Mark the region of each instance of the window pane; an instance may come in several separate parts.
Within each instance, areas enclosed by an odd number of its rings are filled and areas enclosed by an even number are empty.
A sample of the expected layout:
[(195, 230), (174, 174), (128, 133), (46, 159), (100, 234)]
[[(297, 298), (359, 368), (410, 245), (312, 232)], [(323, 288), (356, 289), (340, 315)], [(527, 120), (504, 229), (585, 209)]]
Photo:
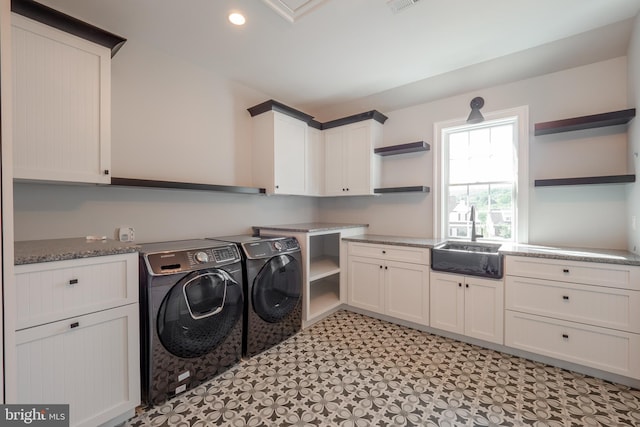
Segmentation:
[(448, 148), (448, 169), (445, 173), (448, 179), (447, 222), (447, 236), (467, 239), (471, 238), (471, 229), (470, 210), (473, 205), (476, 211), (476, 233), (486, 239), (499, 240), (511, 240), (513, 236), (515, 207), (516, 155), (514, 147), (514, 139), (515, 123), (502, 124), (494, 126), (489, 126), (485, 123), (475, 128), (471, 127), (451, 133), (446, 133)]
[(502, 185), (493, 185), (490, 192), (491, 196), (491, 203), (487, 225), (487, 229), (491, 238), (511, 240), (513, 234), (514, 202), (513, 198), (514, 192), (514, 186), (511, 184), (506, 184)]
[(449, 237), (456, 237), (465, 238), (470, 237), (469, 231), (468, 220), (469, 211), (470, 209), (468, 201), (468, 186), (464, 185), (453, 185), (449, 187), (448, 218), (449, 229), (448, 233)]

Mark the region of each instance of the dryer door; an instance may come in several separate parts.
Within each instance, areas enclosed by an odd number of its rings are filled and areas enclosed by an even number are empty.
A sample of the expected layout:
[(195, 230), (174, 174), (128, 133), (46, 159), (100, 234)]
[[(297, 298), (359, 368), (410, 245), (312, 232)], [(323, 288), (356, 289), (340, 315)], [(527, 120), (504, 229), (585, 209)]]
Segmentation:
[(302, 284), (302, 277), (300, 263), (294, 258), (288, 255), (280, 255), (270, 259), (261, 269), (254, 281), (251, 293), (253, 308), (260, 318), (271, 323), (279, 322), (295, 309), (301, 298)]
[(208, 353), (219, 345), (242, 317), (243, 307), (243, 300), (241, 286), (223, 270), (214, 269), (194, 272), (184, 277), (168, 292), (160, 306), (157, 319), (157, 330), (160, 341), (169, 352), (177, 356), (185, 358), (195, 358)]

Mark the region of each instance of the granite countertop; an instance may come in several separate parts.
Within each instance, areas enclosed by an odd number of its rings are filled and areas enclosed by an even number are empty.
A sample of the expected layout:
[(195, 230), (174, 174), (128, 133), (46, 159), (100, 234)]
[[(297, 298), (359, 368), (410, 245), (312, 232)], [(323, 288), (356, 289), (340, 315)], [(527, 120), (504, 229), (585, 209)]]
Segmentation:
[(294, 232), (317, 232), (337, 230), (362, 227), (368, 227), (368, 224), (354, 224), (313, 222), (311, 223), (285, 224), (281, 225), (275, 225), (255, 226), (251, 227), (255, 230), (272, 230)]
[(140, 247), (132, 243), (120, 242), (112, 239), (94, 241), (90, 241), (84, 238), (73, 238), (42, 240), (20, 241), (15, 242), (14, 247), (14, 264), (18, 265), (76, 259), (136, 252)]
[[(622, 250), (558, 247), (510, 243), (506, 243), (501, 246), (499, 252), (504, 255), (522, 256), (563, 260), (640, 266), (640, 256), (631, 252)], [(346, 241), (403, 246), (421, 247), (430, 249), (448, 239), (433, 239), (380, 235), (367, 235), (362, 235), (342, 238)]]
[(424, 248), (432, 248), (443, 240), (439, 239), (431, 239), (407, 237), (382, 235), (368, 235), (363, 235), (344, 237), (343, 240), (347, 241), (376, 244), (383, 244), (399, 246), (404, 246)]
[(640, 256), (629, 251), (608, 249), (556, 247), (524, 244), (508, 243), (502, 245), (499, 252), (508, 255), (512, 255), (554, 259), (602, 263), (640, 266)]

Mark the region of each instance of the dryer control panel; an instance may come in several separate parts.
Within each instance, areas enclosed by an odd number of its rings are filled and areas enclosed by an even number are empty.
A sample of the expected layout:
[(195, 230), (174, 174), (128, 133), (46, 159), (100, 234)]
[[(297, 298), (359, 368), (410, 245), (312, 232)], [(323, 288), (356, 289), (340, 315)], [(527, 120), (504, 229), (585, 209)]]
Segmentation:
[(269, 238), (267, 237), (262, 240), (242, 243), (243, 248), (248, 259), (256, 259), (269, 258), (277, 255), (300, 251), (300, 247), (298, 241), (293, 237), (283, 237)]

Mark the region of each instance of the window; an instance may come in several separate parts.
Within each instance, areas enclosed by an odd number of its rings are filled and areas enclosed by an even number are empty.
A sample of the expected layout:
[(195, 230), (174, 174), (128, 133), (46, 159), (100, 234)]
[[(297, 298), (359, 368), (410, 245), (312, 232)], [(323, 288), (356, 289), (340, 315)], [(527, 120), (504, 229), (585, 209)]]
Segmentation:
[(485, 122), (470, 125), (461, 120), (435, 124), (438, 148), (435, 180), (438, 184), (436, 194), (436, 228), (439, 237), (471, 240), (471, 206), (475, 207), (476, 234), (485, 240), (527, 242), (527, 194), (528, 180), (527, 107), (485, 115)]

